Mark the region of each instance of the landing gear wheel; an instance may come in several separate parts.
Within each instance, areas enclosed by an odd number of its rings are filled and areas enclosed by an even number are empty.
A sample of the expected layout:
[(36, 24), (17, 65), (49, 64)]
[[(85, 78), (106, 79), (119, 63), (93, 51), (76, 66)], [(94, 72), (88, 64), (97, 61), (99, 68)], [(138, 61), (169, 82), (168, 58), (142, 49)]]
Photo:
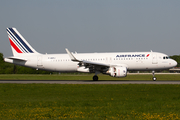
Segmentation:
[(153, 81), (156, 81), (158, 79), (155, 77), (153, 77)]
[(93, 81), (98, 81), (98, 76), (96, 75), (93, 76)]

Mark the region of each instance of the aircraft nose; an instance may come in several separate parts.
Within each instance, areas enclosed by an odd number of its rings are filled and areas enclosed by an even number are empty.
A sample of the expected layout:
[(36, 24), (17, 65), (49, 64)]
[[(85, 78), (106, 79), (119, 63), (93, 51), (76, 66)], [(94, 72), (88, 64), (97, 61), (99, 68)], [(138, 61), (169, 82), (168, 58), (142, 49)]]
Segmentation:
[(177, 62), (174, 60), (172, 60), (171, 64), (173, 67), (177, 66)]

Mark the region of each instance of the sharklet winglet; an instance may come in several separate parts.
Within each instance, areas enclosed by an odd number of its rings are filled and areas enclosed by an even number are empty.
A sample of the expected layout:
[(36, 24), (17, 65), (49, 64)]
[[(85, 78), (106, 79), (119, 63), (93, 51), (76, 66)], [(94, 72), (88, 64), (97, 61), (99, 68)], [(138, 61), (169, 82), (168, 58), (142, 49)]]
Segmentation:
[(72, 53), (66, 48), (67, 49), (65, 49), (71, 60), (74, 61), (80, 62), (80, 61), (76, 59)]

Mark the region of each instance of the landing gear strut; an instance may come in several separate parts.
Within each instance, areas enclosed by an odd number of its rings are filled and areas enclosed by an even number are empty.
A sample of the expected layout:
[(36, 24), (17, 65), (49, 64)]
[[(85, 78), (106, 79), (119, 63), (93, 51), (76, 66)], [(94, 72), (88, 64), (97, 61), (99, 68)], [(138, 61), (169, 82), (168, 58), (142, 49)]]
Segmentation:
[(156, 81), (157, 79), (155, 76), (155, 71), (152, 71), (153, 77), (153, 81)]
[(93, 76), (93, 81), (98, 81), (98, 76), (96, 75)]

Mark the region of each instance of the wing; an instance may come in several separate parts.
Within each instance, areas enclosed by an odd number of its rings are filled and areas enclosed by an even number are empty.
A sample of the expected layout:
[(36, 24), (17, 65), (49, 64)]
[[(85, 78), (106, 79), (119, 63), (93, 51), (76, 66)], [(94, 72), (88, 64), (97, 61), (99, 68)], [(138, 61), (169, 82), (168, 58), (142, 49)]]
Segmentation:
[(104, 63), (94, 62), (89, 61), (81, 60), (76, 59), (76, 58), (67, 48), (65, 49), (69, 56), (71, 60), (75, 62), (79, 62), (78, 65), (81, 66), (85, 66), (85, 68), (88, 68), (92, 71), (90, 72), (94, 72), (98, 71), (102, 72), (102, 73), (106, 71), (111, 67), (122, 66), (127, 66), (123, 64), (110, 64), (106, 63), (108, 64)]
[(106, 64), (102, 63), (94, 62), (89, 61), (81, 60), (76, 59), (72, 53), (66, 48), (67, 49), (65, 49), (68, 54), (70, 57), (72, 61), (86, 64), (97, 66), (103, 66), (110, 67), (110, 64)]

